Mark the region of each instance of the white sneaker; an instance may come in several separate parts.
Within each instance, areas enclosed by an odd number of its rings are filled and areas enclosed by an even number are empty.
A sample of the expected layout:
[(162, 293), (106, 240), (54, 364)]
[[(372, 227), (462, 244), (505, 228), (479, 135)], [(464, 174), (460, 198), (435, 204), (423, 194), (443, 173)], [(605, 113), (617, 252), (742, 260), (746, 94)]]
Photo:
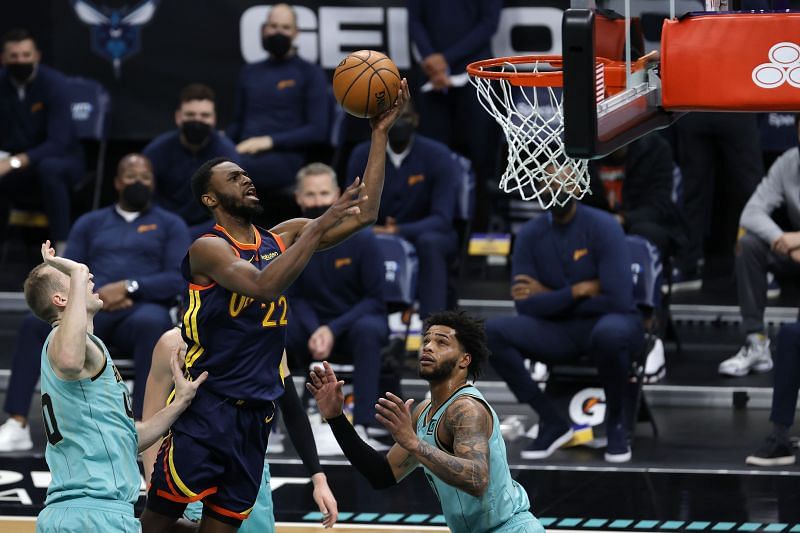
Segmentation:
[(720, 363), (718, 370), (720, 374), (728, 376), (737, 377), (745, 376), (750, 372), (766, 372), (772, 369), (773, 363), (769, 347), (770, 342), (768, 337), (758, 334), (750, 334), (745, 344), (734, 356)]
[(361, 425), (355, 425), (354, 427), (360, 438), (375, 450), (381, 452), (390, 450), (390, 446), (368, 436), (367, 430), (365, 426)]
[(650, 384), (659, 382), (665, 377), (666, 373), (665, 359), (663, 342), (660, 338), (656, 337), (652, 348), (648, 354), (645, 361), (644, 378), (644, 382)]
[(6, 422), (0, 425), (0, 452), (23, 451), (32, 449), (33, 445), (30, 435), (30, 426), (23, 427), (21, 423), (10, 417)]
[(530, 372), (531, 377), (534, 382), (539, 383), (547, 382), (549, 376), (549, 372), (548, 367), (544, 363), (538, 362), (533, 362), (528, 359), (524, 359), (524, 365), (526, 370)]

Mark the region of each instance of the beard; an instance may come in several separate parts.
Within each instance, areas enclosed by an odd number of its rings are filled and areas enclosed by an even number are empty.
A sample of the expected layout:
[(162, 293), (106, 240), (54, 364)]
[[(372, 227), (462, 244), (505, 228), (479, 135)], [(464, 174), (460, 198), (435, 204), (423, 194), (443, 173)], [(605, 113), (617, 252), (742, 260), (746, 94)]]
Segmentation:
[(251, 222), (254, 217), (263, 213), (263, 207), (259, 204), (251, 206), (246, 205), (238, 198), (224, 194), (218, 194), (217, 195), (221, 206), (227, 213), (235, 217), (244, 219), (247, 222)]
[(419, 377), (429, 382), (437, 382), (447, 378), (451, 375), (456, 365), (457, 361), (456, 359), (452, 359), (443, 361), (432, 368), (418, 366), (418, 373)]

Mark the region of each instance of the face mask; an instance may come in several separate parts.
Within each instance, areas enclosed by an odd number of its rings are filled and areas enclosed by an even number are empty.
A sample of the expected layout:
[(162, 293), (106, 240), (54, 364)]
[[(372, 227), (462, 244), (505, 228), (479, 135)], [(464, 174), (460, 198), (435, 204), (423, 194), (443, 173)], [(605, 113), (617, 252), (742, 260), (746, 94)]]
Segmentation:
[(396, 151), (404, 149), (407, 147), (415, 128), (413, 122), (407, 119), (398, 119), (390, 129), (388, 133), (388, 139), (391, 145), (392, 149)]
[(10, 75), (18, 84), (23, 84), (29, 80), (33, 73), (34, 69), (34, 63), (14, 63), (5, 65)]
[(281, 33), (277, 33), (272, 35), (262, 37), (262, 46), (270, 55), (278, 59), (284, 58), (291, 48), (292, 42), (291, 38)]
[(138, 181), (127, 186), (121, 190), (121, 198), (124, 202), (125, 206), (135, 211), (141, 211), (148, 205), (152, 196), (152, 191), (143, 183)]
[(207, 140), (211, 134), (211, 127), (209, 124), (199, 121), (195, 121), (185, 121), (181, 124), (180, 129), (181, 133), (188, 144), (195, 146), (203, 145)]
[(558, 195), (557, 200), (566, 200), (566, 203), (562, 205), (555, 204), (550, 208), (550, 212), (552, 213), (554, 217), (559, 219), (563, 217), (569, 213), (573, 207), (575, 200), (567, 194), (562, 192)]
[(302, 212), (304, 217), (311, 219), (317, 218), (326, 212), (330, 205), (323, 205), (319, 206), (311, 207), (306, 207), (302, 208)]

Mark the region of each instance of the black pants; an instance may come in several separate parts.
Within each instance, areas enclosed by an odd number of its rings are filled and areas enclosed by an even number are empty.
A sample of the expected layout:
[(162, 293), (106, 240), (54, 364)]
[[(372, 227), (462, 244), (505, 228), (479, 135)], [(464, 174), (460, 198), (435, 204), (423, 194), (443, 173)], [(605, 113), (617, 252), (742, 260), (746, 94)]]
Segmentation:
[[(756, 114), (742, 113), (702, 113), (692, 112), (681, 118), (676, 124), (678, 143), (679, 163), (682, 171), (684, 195), (683, 210), (688, 227), (693, 229), (689, 233), (689, 241), (680, 261), (681, 268), (691, 272), (702, 257), (704, 241), (710, 231), (713, 200), (715, 195), (720, 195), (729, 189), (733, 200), (726, 208), (734, 210), (731, 217), (737, 221), (743, 207), (764, 175), (759, 133)], [(714, 236), (715, 240), (730, 244), (731, 256), (736, 234), (736, 223), (732, 223), (728, 234)]]
[(774, 423), (790, 426), (793, 424), (800, 385), (800, 322), (796, 323), (786, 324), (781, 327), (778, 336), (776, 349), (774, 353), (774, 388), (770, 420)]

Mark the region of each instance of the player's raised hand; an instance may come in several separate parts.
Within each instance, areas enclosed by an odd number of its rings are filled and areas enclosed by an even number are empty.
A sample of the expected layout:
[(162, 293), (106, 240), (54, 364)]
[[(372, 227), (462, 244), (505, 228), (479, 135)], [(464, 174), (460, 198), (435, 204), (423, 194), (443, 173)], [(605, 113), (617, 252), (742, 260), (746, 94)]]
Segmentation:
[(404, 77), (399, 88), (397, 98), (392, 106), (382, 113), (369, 120), (373, 131), (379, 131), (384, 133), (388, 132), (391, 127), (400, 115), (406, 104), (410, 98), (410, 93), (407, 80)]
[(360, 177), (356, 177), (353, 183), (348, 186), (340, 197), (317, 219), (324, 228), (328, 229), (340, 224), (345, 217), (358, 215), (361, 211), (359, 206), (367, 200), (369, 196), (360, 194), (364, 188), (364, 184)]
[(41, 247), (41, 254), (44, 262), (54, 268), (69, 276), (78, 272), (84, 272), (88, 274), (89, 270), (86, 265), (56, 255), (55, 251), (51, 244), (50, 240), (46, 240)]
[(176, 348), (170, 360), (170, 366), (175, 386), (175, 401), (181, 405), (188, 406), (194, 398), (199, 387), (208, 378), (208, 371), (203, 372), (197, 379), (190, 381), (185, 377), (181, 369), (184, 350), (183, 346), (179, 345)]
[(310, 381), (306, 383), (306, 388), (314, 397), (317, 403), (320, 413), (325, 420), (334, 418), (342, 414), (344, 399), (343, 388), (344, 382), (337, 379), (333, 370), (328, 363), (324, 361), (321, 368), (317, 366), (312, 369), (310, 373)]
[(404, 401), (401, 398), (387, 391), (385, 398), (380, 398), (375, 406), (376, 410), (375, 418), (389, 431), (397, 444), (409, 451), (415, 447), (419, 439), (413, 426), (412, 407), (415, 400), (411, 399)]

